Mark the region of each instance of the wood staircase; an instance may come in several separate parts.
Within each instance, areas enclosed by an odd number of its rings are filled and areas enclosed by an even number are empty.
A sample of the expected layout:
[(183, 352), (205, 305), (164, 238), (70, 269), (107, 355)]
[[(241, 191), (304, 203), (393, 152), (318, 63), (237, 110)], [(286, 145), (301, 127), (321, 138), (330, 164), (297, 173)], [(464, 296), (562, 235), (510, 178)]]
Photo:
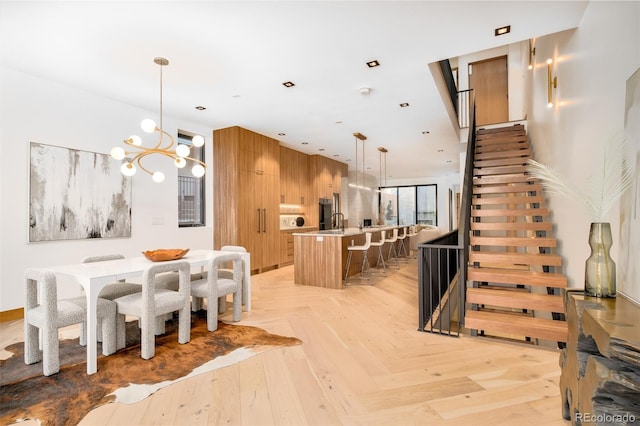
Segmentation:
[(563, 342), (567, 340), (567, 325), (564, 319), (564, 304), (559, 289), (567, 288), (567, 278), (563, 275), (552, 271), (561, 265), (561, 256), (550, 253), (556, 246), (556, 240), (552, 235), (552, 224), (545, 220), (549, 213), (546, 207), (541, 185), (526, 174), (526, 162), (532, 155), (524, 125), (505, 127), (477, 131), (475, 152), (468, 280), (474, 284), (466, 291), (465, 327), (475, 333), (528, 341), (535, 339)]

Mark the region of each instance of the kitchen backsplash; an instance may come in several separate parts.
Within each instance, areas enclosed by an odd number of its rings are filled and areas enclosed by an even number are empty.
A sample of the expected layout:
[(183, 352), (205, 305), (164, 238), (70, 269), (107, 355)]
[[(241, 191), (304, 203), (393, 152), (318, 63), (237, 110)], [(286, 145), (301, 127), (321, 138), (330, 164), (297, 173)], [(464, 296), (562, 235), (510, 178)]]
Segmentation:
[[(296, 218), (301, 217), (305, 217), (299, 214), (281, 214), (280, 217), (280, 228), (288, 228), (297, 227), (296, 222)], [(306, 223), (305, 221), (305, 225), (307, 225)]]

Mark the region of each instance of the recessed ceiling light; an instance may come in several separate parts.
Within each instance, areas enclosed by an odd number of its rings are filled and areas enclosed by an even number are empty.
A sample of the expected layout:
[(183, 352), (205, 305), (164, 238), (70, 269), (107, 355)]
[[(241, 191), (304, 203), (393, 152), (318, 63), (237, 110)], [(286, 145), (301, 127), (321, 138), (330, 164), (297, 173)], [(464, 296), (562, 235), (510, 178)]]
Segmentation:
[(278, 133), (279, 136), (284, 136), (287, 134), (280, 132), (282, 133)]
[(294, 83), (290, 81), (285, 81), (287, 82), (282, 83), (285, 87), (289, 88), (295, 86), (295, 84)]
[(422, 134), (430, 134), (430, 131), (422, 131)]
[(506, 34), (510, 32), (510, 25), (508, 25), (503, 27), (497, 28), (495, 30), (495, 36), (498, 36)]
[(401, 107), (408, 107), (409, 105), (409, 103), (403, 102), (405, 103), (401, 103), (400, 106)]
[(197, 106), (194, 108), (201, 111), (206, 110), (206, 107), (202, 106)]
[(373, 60), (366, 63), (369, 68), (371, 68), (375, 67), (380, 66), (380, 62), (377, 60)]

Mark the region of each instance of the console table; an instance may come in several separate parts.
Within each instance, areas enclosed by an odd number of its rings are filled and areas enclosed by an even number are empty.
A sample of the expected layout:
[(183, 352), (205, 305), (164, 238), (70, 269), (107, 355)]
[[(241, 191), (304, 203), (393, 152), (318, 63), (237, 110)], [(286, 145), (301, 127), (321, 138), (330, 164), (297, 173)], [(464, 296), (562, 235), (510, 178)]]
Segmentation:
[(621, 296), (614, 299), (607, 299), (585, 296), (582, 290), (565, 292), (565, 304), (568, 327), (567, 347), (561, 352), (560, 359), (561, 372), (560, 383), (563, 417), (574, 424), (613, 425), (639, 424), (640, 420), (640, 307)]

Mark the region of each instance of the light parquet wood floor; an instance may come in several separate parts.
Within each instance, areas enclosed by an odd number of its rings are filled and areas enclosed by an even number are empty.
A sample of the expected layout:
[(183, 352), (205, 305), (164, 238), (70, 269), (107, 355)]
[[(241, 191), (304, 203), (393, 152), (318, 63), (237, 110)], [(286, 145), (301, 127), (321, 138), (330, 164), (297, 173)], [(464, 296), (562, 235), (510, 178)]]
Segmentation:
[[(304, 342), (300, 346), (271, 349), (239, 363), (174, 384), (136, 404), (109, 404), (95, 409), (83, 420), (82, 425), (385, 425), (569, 425), (562, 418), (558, 383), (560, 374), (557, 350), (464, 336), (457, 338), (417, 332), (417, 272), (415, 259), (408, 264), (390, 272), (387, 277), (375, 277), (375, 286), (353, 285), (343, 290), (332, 290), (294, 285), (292, 266), (253, 276), (252, 312), (243, 312), (242, 324), (258, 326), (270, 332), (299, 338)], [(3, 347), (21, 336), (21, 321), (0, 325)]]

